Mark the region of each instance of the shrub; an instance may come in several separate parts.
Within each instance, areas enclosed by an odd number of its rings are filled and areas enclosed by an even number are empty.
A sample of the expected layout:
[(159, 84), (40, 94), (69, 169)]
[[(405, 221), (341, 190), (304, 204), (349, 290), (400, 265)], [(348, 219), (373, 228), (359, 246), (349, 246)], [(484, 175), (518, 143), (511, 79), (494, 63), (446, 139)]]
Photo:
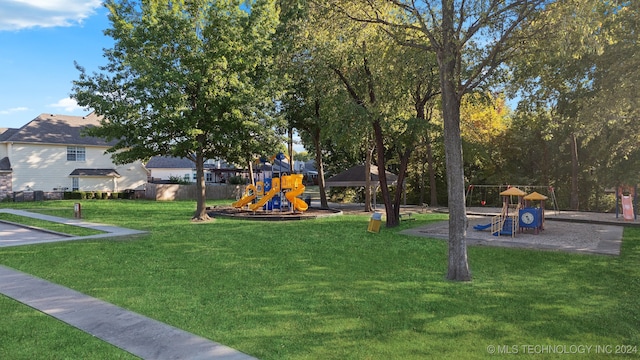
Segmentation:
[(233, 177), (229, 177), (228, 182), (229, 184), (236, 185), (244, 185), (247, 183), (247, 179), (246, 179), (241, 176), (231, 176)]
[(191, 184), (191, 182), (181, 177), (171, 175), (173, 176), (169, 176), (169, 183), (173, 184), (177, 184), (186, 185)]

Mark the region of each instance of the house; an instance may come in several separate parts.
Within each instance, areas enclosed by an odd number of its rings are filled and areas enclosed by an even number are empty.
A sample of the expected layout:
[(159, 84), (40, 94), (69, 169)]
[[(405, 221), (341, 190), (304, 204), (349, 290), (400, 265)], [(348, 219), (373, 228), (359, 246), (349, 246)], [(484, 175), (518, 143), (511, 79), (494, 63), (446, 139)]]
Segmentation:
[[(179, 178), (181, 180), (189, 182), (196, 182), (196, 167), (194, 162), (190, 159), (165, 156), (154, 156), (145, 164), (150, 174), (150, 182), (155, 183), (160, 183)], [(206, 183), (225, 183), (229, 177), (239, 175), (243, 173), (244, 169), (239, 169), (221, 160), (206, 160), (204, 166)]]
[(105, 151), (115, 143), (99, 138), (83, 136), (82, 129), (93, 126), (99, 126), (99, 117), (93, 113), (86, 116), (75, 116), (42, 114), (19, 129), (0, 129), (0, 198), (22, 191), (41, 191), (45, 192), (68, 191), (94, 191), (117, 192), (129, 189), (134, 190), (143, 190), (147, 181), (148, 173), (143, 164), (139, 162), (123, 165), (115, 165)]

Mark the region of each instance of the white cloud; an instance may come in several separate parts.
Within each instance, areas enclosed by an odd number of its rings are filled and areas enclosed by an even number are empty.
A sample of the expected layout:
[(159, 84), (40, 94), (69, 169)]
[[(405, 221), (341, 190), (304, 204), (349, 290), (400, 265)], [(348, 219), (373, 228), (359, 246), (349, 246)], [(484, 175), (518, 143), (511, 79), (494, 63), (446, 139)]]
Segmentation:
[(11, 114), (17, 112), (25, 111), (30, 110), (26, 107), (15, 107), (17, 108), (12, 108), (4, 110), (0, 110), (0, 115), (6, 115)]
[(65, 99), (61, 99), (56, 103), (48, 105), (55, 108), (61, 108), (65, 110), (63, 111), (69, 112), (73, 112), (79, 110), (85, 110), (85, 109), (78, 105), (76, 101), (74, 99), (68, 98), (63, 98)]
[(102, 0), (2, 0), (0, 3), (0, 30), (17, 30), (38, 27), (47, 27), (70, 26), (80, 23), (85, 19), (94, 14), (95, 10), (102, 5)]

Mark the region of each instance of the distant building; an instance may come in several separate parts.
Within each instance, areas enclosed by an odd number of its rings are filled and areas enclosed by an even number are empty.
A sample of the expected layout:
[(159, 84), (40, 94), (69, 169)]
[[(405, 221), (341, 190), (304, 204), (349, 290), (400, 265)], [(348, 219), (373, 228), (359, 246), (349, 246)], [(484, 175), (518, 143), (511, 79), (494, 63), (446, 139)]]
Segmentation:
[(107, 142), (100, 138), (83, 136), (82, 132), (86, 127), (99, 126), (100, 118), (93, 113), (86, 116), (75, 116), (42, 114), (19, 129), (11, 128), (0, 129), (0, 198), (19, 191), (72, 191), (76, 190), (114, 192), (126, 190), (143, 190), (147, 181), (148, 172), (140, 161), (124, 165), (116, 165), (105, 151), (112, 146), (114, 142)]
[[(147, 162), (146, 167), (150, 173), (149, 182), (156, 183), (168, 182), (172, 179), (178, 178), (187, 182), (194, 182), (197, 180), (195, 163), (190, 159), (165, 156), (154, 156)], [(242, 175), (245, 171), (227, 163), (222, 160), (206, 160), (204, 166), (206, 183), (226, 183), (230, 177)]]

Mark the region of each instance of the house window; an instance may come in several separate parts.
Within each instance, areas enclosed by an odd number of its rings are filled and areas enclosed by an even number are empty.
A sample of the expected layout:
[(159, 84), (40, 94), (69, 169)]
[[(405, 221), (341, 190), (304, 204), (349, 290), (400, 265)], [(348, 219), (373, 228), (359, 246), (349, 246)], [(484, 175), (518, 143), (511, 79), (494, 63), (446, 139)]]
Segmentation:
[(72, 191), (78, 191), (79, 189), (79, 178), (77, 177), (73, 177), (72, 180)]
[(205, 181), (208, 182), (213, 182), (213, 177), (211, 172), (206, 172), (205, 175)]
[(86, 154), (85, 147), (67, 146), (67, 161), (85, 161), (86, 159)]
[(197, 174), (195, 171), (192, 175), (192, 181), (195, 182), (197, 181)]
[(190, 174), (185, 174), (183, 178), (185, 182), (190, 182)]

